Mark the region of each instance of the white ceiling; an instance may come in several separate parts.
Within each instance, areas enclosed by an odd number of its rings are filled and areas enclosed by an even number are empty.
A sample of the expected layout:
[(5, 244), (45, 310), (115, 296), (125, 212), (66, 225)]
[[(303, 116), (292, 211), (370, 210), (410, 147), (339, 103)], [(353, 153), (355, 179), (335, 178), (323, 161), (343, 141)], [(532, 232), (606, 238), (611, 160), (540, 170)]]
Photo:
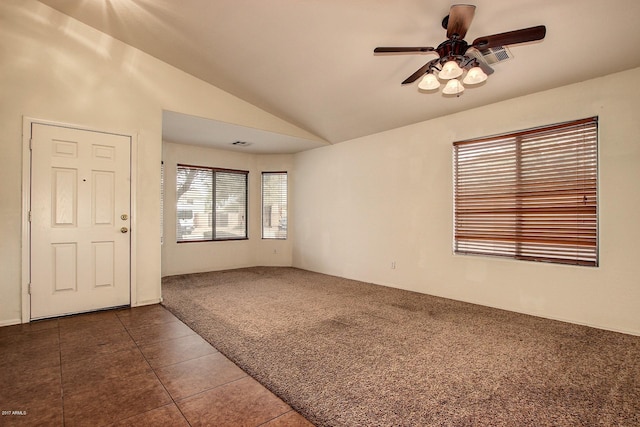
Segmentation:
[(322, 146), (323, 144), (315, 141), (276, 133), (189, 115), (168, 111), (163, 111), (163, 140), (176, 143), (214, 147), (220, 149), (261, 154), (278, 154), (293, 153)]
[[(402, 81), (431, 59), (435, 54), (373, 55), (375, 46), (436, 46), (446, 38), (441, 22), (454, 2), (440, 0), (39, 0), (52, 7), (301, 127), (332, 143), (339, 142), (519, 96), (581, 81), (640, 66), (640, 0), (475, 0), (477, 8), (466, 39), (470, 44), (477, 37), (539, 25), (547, 25), (547, 37), (542, 41), (509, 47), (515, 58), (494, 65), (495, 73), (480, 87), (467, 89), (461, 97), (451, 97), (418, 91), (417, 83), (401, 86)], [(228, 147), (229, 141), (252, 139), (251, 149), (278, 152), (294, 152), (318, 146), (310, 141), (292, 139), (275, 143), (272, 134), (249, 130), (211, 120), (167, 112), (163, 129), (166, 139), (201, 144), (216, 141), (213, 145)]]

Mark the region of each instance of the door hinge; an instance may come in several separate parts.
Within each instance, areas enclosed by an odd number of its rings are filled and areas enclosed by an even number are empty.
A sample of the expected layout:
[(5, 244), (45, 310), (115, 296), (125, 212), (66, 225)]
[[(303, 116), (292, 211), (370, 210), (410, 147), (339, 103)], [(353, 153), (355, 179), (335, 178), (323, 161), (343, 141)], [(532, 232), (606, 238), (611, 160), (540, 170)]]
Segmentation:
[(31, 295), (31, 283), (29, 283), (28, 286), (28, 294)]
[(31, 222), (32, 220), (32, 213), (30, 210), (28, 213), (28, 222)]
[(32, 150), (32, 144), (33, 140), (31, 137), (29, 140), (29, 149)]

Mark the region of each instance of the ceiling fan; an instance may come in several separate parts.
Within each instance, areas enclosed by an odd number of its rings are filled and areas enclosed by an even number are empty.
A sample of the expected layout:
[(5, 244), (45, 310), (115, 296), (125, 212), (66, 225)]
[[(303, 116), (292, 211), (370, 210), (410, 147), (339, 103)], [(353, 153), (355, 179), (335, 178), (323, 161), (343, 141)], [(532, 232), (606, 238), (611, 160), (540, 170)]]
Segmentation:
[[(439, 79), (448, 81), (442, 93), (449, 95), (459, 95), (464, 89), (463, 83), (472, 85), (480, 83), (486, 80), (488, 75), (493, 73), (493, 69), (473, 56), (467, 55), (468, 50), (472, 48), (481, 52), (493, 48), (540, 40), (544, 38), (546, 33), (546, 27), (542, 25), (476, 38), (470, 46), (464, 38), (473, 19), (476, 7), (473, 5), (460, 4), (451, 6), (449, 14), (442, 21), (443, 28), (447, 30), (447, 39), (436, 47), (376, 47), (373, 53), (414, 53), (435, 52), (440, 56), (430, 61), (423, 66), (402, 82), (402, 84), (409, 84), (424, 76), (419, 85), (419, 89), (434, 90), (440, 87)], [(467, 73), (462, 82), (458, 79), (466, 69)]]

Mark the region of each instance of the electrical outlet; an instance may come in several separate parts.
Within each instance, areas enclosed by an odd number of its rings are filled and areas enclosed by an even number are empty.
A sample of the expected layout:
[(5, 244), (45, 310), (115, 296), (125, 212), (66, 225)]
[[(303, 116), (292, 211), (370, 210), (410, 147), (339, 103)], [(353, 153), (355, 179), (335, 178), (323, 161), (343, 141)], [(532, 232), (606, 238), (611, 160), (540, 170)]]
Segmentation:
[(393, 261), (391, 263), (391, 269), (396, 269), (396, 263), (397, 262)]

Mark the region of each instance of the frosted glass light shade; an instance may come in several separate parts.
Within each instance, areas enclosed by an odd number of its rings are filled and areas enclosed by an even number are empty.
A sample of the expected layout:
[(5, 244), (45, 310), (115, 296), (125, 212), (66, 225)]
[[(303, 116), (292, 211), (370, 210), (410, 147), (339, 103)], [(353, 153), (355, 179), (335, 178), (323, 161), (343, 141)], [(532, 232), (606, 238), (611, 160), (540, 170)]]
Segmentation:
[(419, 89), (426, 90), (432, 90), (437, 89), (440, 87), (440, 83), (434, 74), (430, 73), (429, 73), (427, 74), (426, 74), (418, 85)]
[(462, 75), (463, 71), (455, 61), (447, 61), (443, 66), (442, 71), (439, 73), (438, 77), (444, 80), (448, 80), (456, 78)]
[(478, 84), (483, 82), (487, 80), (487, 76), (484, 72), (480, 67), (474, 67), (469, 70), (467, 74), (463, 80), (463, 83), (468, 84)]
[(453, 95), (458, 94), (464, 91), (464, 87), (460, 82), (460, 81), (456, 79), (452, 79), (447, 82), (447, 83), (443, 90), (443, 93), (449, 95)]

